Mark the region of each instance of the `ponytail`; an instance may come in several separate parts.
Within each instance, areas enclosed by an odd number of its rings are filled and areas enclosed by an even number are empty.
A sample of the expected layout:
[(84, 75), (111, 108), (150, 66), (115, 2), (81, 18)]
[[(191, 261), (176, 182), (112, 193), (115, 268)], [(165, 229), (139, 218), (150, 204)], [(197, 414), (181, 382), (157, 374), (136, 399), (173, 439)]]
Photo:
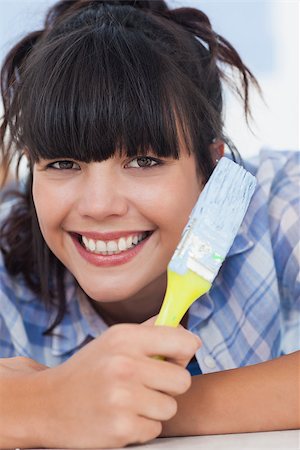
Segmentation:
[[(243, 101), (244, 110), (246, 121), (251, 115), (251, 111), (249, 101), (249, 85), (252, 84), (260, 91), (259, 85), (256, 79), (252, 73), (244, 63), (238, 53), (228, 41), (213, 30), (209, 19), (205, 13), (196, 9), (190, 8), (180, 8), (169, 11), (169, 15), (174, 21), (182, 26), (199, 40), (199, 45), (203, 45), (207, 47), (210, 55), (211, 66), (217, 68), (219, 76), (228, 83), (230, 87), (234, 90)], [(227, 74), (224, 64), (236, 70), (240, 76), (241, 82), (241, 86), (235, 83), (235, 80), (231, 80)], [(222, 64), (217, 65), (218, 61)]]

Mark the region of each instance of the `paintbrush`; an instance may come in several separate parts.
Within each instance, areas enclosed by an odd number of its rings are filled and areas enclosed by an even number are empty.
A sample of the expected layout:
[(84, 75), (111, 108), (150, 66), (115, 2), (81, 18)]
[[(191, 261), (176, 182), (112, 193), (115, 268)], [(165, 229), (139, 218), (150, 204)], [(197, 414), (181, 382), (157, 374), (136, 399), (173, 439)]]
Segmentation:
[(167, 288), (164, 300), (155, 325), (177, 326), (193, 302), (210, 289), (229, 250), (240, 227), (255, 189), (257, 179), (248, 172), (244, 168), (227, 158), (221, 158), (201, 193), (191, 213), (187, 224), (183, 231), (181, 239), (168, 266), (167, 273)]

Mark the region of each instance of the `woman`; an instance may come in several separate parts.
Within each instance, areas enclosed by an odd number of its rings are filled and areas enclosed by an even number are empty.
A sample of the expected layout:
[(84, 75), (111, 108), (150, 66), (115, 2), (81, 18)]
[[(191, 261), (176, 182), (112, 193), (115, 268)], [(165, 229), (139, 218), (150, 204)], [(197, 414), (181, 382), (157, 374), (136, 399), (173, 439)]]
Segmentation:
[[(296, 253), (297, 235), (297, 155), (286, 153), (263, 155), (259, 167), (246, 166), (258, 177), (258, 187), (242, 227), (209, 294), (196, 301), (178, 329), (152, 326), (166, 290), (166, 269), (194, 203), (224, 151), (225, 138), (222, 127), (222, 62), (240, 72), (242, 84), (236, 87), (244, 102), (245, 115), (249, 114), (248, 85), (257, 82), (230, 44), (212, 31), (208, 18), (200, 11), (189, 8), (170, 10), (163, 1), (61, 1), (49, 10), (43, 30), (30, 34), (8, 54), (2, 70), (2, 91), (5, 110), (1, 136), (4, 163), (16, 155), (28, 158), (28, 177), (5, 209), (2, 227), (1, 300), (0, 447), (113, 447), (146, 441), (157, 436), (221, 433), (292, 428), (299, 426), (298, 393), (299, 352), (294, 335), (299, 314), (299, 260)], [(164, 355), (165, 361), (154, 360), (153, 355)]]

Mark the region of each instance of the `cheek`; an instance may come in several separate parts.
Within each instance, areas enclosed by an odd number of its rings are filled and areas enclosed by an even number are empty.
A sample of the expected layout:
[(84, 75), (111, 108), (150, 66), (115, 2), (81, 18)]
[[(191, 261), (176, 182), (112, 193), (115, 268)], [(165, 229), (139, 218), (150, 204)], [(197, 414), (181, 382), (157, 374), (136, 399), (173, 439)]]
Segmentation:
[(189, 183), (184, 178), (183, 180), (178, 177), (176, 182), (172, 181), (161, 186), (155, 187), (145, 196), (141, 195), (144, 204), (140, 204), (144, 212), (158, 228), (164, 241), (168, 247), (175, 249), (184, 228), (188, 220), (192, 209), (199, 196), (201, 189), (197, 181)]
[(64, 214), (64, 208), (62, 200), (54, 192), (37, 179), (33, 184), (33, 198), (38, 220), (41, 231), (48, 244), (48, 242), (52, 234), (59, 225), (62, 218)]

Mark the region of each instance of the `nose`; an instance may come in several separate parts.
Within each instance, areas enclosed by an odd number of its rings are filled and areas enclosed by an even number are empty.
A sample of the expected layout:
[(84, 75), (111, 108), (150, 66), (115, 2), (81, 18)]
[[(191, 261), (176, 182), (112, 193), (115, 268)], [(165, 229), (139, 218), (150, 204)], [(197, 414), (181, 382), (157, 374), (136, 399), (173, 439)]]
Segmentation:
[(82, 177), (78, 199), (78, 211), (81, 216), (86, 216), (98, 220), (103, 220), (108, 217), (113, 216), (122, 216), (126, 214), (128, 209), (128, 200), (126, 197), (126, 191), (122, 182), (122, 178), (110, 160), (99, 162), (95, 162), (89, 163)]

